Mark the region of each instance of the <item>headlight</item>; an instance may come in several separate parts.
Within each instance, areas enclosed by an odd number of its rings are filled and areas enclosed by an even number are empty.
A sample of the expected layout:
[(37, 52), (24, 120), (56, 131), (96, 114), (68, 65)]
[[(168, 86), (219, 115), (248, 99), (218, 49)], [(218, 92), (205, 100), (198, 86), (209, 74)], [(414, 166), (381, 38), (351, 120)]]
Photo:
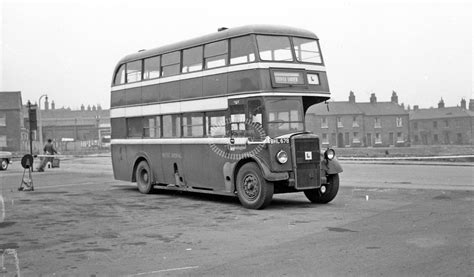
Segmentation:
[(288, 160), (288, 155), (284, 150), (280, 150), (276, 155), (276, 158), (279, 163), (282, 164), (286, 163)]
[(335, 155), (335, 151), (332, 149), (327, 149), (324, 154), (324, 158), (328, 160), (330, 160), (334, 159)]

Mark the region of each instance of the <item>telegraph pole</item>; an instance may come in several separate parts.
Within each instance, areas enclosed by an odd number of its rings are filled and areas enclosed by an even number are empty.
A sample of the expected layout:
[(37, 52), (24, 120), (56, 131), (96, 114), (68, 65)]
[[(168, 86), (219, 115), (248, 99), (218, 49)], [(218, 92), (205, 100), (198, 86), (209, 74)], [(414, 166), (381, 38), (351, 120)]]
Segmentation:
[(37, 105), (32, 105), (30, 101), (28, 100), (27, 104), (28, 108), (29, 134), (29, 141), (30, 151), (30, 155), (33, 155), (33, 149), (32, 145), (33, 135), (33, 130), (36, 130), (37, 128), (36, 106)]

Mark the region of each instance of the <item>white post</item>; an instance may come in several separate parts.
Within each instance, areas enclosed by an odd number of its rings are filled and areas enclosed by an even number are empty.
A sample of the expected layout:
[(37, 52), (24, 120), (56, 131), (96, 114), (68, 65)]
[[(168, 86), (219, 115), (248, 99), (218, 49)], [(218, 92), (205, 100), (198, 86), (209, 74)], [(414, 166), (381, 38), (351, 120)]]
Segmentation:
[(41, 150), (43, 147), (43, 135), (42, 130), (41, 113), (41, 100), (45, 95), (47, 98), (47, 94), (44, 94), (40, 96), (38, 102), (38, 126), (39, 132), (40, 144), (39, 148), (40, 150), (40, 154), (42, 154)]

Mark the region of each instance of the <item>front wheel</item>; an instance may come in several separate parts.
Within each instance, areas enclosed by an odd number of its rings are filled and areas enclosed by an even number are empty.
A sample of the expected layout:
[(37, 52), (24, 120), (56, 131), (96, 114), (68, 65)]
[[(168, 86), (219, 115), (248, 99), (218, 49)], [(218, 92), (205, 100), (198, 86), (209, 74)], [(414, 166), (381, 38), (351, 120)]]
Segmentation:
[(0, 165), (0, 170), (7, 170), (8, 166), (8, 160), (6, 159), (2, 159)]
[(304, 191), (305, 196), (313, 203), (317, 203), (324, 204), (328, 203), (334, 199), (338, 192), (339, 184), (339, 174), (333, 174), (327, 176), (327, 184), (322, 184), (320, 188), (308, 190)]
[(238, 172), (236, 181), (238, 197), (241, 203), (245, 208), (254, 209), (262, 209), (269, 205), (272, 199), (274, 187), (273, 183), (267, 182), (264, 178), (259, 167), (256, 163), (251, 162), (242, 166)]
[(148, 162), (144, 161), (141, 161), (138, 165), (135, 172), (136, 176), (136, 180), (138, 188), (139, 191), (144, 194), (147, 194), (151, 192), (153, 188), (152, 179), (152, 175)]

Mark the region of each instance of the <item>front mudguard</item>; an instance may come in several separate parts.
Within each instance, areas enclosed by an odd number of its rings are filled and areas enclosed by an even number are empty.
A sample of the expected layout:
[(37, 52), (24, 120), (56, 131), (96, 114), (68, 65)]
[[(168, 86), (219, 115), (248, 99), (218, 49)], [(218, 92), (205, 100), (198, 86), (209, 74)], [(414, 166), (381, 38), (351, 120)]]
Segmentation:
[(337, 174), (343, 172), (342, 166), (340, 165), (339, 161), (335, 158), (331, 160), (323, 159), (321, 162), (321, 166), (322, 176), (325, 176), (333, 174)]

